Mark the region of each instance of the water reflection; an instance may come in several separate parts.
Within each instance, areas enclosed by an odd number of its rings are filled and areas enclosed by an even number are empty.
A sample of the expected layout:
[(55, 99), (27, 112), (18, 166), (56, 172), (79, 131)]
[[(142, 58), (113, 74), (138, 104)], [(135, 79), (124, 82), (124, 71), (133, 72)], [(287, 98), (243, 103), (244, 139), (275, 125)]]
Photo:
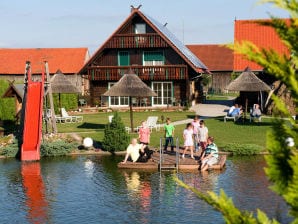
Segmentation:
[(138, 217), (141, 221), (143, 223), (149, 223), (149, 219), (151, 208), (151, 191), (152, 193), (151, 185), (150, 181), (145, 178), (142, 177), (142, 181), (139, 173), (135, 171), (130, 172), (124, 171), (122, 173), (125, 179), (128, 194), (130, 203), (131, 203), (132, 207), (138, 207), (140, 208), (139, 213), (139, 217)]
[(27, 215), (28, 220), (32, 223), (43, 223), (47, 222), (48, 218), (48, 203), (45, 196), (45, 187), (41, 175), (40, 166), (40, 162), (23, 162), (21, 166), (22, 181), (25, 195), (26, 195), (26, 202), (28, 214)]
[[(21, 163), (15, 160), (0, 160), (0, 223), (125, 223), (211, 223), (223, 223), (223, 219), (220, 213), (215, 211), (207, 204), (198, 199), (195, 194), (177, 185), (173, 178), (174, 172), (154, 172), (121, 170), (117, 168), (117, 163), (124, 158), (111, 156), (77, 156), (75, 157), (64, 157), (43, 159), (38, 163)], [(263, 157), (252, 157), (242, 158), (231, 157), (226, 161), (227, 168), (222, 172), (213, 171), (205, 173), (198, 172), (190, 173), (178, 173), (179, 178), (188, 184), (202, 191), (214, 191), (218, 193), (220, 189), (224, 189), (228, 196), (232, 198), (237, 207), (250, 211), (259, 208), (264, 211), (271, 217), (277, 218), (281, 223), (289, 223), (292, 219), (287, 216), (288, 209), (284, 201), (269, 189), (267, 178), (262, 169), (265, 165)]]

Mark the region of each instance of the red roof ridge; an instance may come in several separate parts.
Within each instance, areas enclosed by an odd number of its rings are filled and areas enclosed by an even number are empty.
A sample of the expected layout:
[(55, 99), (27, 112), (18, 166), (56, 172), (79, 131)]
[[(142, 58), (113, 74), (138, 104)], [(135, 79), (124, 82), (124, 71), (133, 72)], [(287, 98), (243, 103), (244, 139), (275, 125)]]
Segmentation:
[(24, 75), (24, 70), (25, 62), (30, 60), (32, 67), (32, 74), (40, 74), (42, 69), (41, 65), (44, 60), (48, 61), (50, 73), (55, 73), (58, 69), (62, 70), (66, 74), (73, 74), (77, 73), (84, 64), (89, 57), (88, 47), (83, 47), (79, 48), (0, 48), (0, 56), (2, 59), (0, 62), (0, 75), (7, 74)]

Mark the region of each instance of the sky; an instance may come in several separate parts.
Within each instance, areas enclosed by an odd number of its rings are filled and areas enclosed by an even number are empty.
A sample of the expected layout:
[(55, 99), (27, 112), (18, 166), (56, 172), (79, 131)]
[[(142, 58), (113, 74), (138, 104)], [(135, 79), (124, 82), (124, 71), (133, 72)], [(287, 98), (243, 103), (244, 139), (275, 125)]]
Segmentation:
[(269, 18), (269, 13), (282, 18), (288, 17), (287, 13), (276, 8), (270, 4), (261, 5), (257, 4), (258, 0), (140, 0), (24, 0), (0, 0), (0, 25), (1, 29), (0, 42), (0, 48), (56, 48), (87, 47), (91, 55), (97, 50), (124, 21), (130, 15), (130, 5), (137, 7), (142, 4), (140, 10), (163, 24), (168, 23), (167, 27), (173, 34), (185, 44), (220, 44), (233, 42), (234, 28), (234, 20), (258, 19)]

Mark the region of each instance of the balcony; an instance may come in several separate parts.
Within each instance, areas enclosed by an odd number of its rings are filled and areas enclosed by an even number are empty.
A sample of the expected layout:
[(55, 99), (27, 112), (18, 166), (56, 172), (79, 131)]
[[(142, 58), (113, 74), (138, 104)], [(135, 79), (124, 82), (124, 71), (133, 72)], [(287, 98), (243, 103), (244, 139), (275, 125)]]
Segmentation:
[(105, 48), (153, 48), (168, 47), (168, 44), (157, 34), (152, 33), (150, 34), (117, 34), (112, 37), (105, 46)]
[(148, 80), (183, 80), (188, 78), (188, 73), (186, 65), (165, 65), (163, 66), (93, 66), (88, 68), (87, 71), (88, 79), (91, 80), (113, 81), (117, 81), (131, 68), (143, 81)]

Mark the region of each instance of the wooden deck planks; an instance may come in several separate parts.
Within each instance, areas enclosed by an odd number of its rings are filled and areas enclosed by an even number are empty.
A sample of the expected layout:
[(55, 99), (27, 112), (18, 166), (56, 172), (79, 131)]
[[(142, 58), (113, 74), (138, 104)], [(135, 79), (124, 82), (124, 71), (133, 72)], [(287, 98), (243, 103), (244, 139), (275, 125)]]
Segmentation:
[[(129, 169), (150, 170), (158, 170), (159, 168), (159, 164), (160, 156), (158, 152), (155, 152), (152, 156), (153, 161), (149, 161), (145, 163), (135, 162), (137, 163), (135, 163), (128, 161), (124, 164), (120, 163), (118, 163), (118, 168), (125, 169)], [(183, 171), (188, 170), (198, 170), (199, 167), (198, 158), (197, 156), (196, 160), (190, 158), (190, 157), (187, 156), (183, 159), (179, 158), (178, 169), (179, 170)], [(176, 154), (164, 154), (163, 156), (162, 167), (171, 167), (175, 168), (176, 160)], [(219, 163), (210, 167), (210, 169), (214, 169), (221, 170), (225, 165), (226, 159), (226, 155), (221, 155), (219, 161)]]

